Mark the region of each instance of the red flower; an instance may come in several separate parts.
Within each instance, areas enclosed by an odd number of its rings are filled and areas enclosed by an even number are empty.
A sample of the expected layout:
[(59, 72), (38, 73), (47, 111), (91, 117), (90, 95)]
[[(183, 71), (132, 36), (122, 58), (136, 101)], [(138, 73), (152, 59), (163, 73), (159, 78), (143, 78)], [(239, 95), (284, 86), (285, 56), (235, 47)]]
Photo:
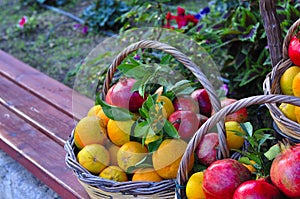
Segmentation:
[(24, 16), (19, 20), (18, 25), (18, 27), (23, 28), (24, 28), (24, 26), (28, 21), (27, 17), (25, 16)]
[(185, 26), (187, 26), (189, 22), (192, 22), (194, 26), (198, 23), (198, 19), (196, 18), (192, 15), (186, 15), (185, 13), (185, 9), (181, 7), (177, 7), (177, 16), (172, 15), (169, 11), (166, 15), (166, 25), (162, 26), (165, 28), (170, 28), (174, 29), (175, 28), (170, 25), (171, 21), (172, 20), (176, 20), (176, 21), (178, 28), (179, 29), (180, 29)]
[(180, 15), (185, 15), (185, 9), (181, 7), (177, 7), (177, 14)]
[(187, 21), (190, 22), (192, 22), (195, 26), (198, 22), (198, 20), (194, 15), (190, 15), (190, 14), (186, 16)]

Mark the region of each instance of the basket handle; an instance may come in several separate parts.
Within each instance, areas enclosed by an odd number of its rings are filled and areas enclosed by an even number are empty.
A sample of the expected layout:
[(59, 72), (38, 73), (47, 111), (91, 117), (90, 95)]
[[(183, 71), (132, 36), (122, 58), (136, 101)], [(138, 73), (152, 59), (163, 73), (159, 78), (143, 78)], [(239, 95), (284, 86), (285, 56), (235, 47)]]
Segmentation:
[(266, 31), (267, 39), (270, 55), (272, 67), (275, 67), (277, 63), (281, 60), (282, 56), (282, 50), (281, 52), (282, 44), (282, 32), (280, 27), (280, 23), (277, 16), (275, 4), (275, 1), (269, 0), (260, 0), (259, 4), (260, 8), (260, 12), (262, 17), (263, 22), (265, 31)]
[[(237, 101), (223, 108), (218, 112), (216, 113), (205, 122), (195, 134), (189, 142), (181, 161), (178, 172), (177, 177), (177, 182), (179, 186), (178, 187), (184, 186), (188, 179), (188, 172), (187, 170), (191, 156), (194, 155), (194, 152), (202, 139), (203, 139), (204, 135), (208, 133), (208, 131), (227, 115), (233, 113), (242, 108), (250, 106), (250, 105), (267, 103), (265, 104), (274, 103), (289, 103), (300, 107), (300, 98), (292, 96), (282, 95), (277, 95), (271, 94), (269, 95), (259, 95), (246, 98)], [(180, 195), (182, 199), (185, 194), (185, 191), (181, 189), (177, 190)]]
[(282, 50), (283, 58), (285, 59), (289, 59), (288, 53), (288, 49), (291, 38), (295, 35), (296, 30), (299, 28), (300, 24), (300, 18), (294, 22), (290, 27), (288, 30), (288, 31), (284, 39), (283, 44)]
[[(130, 45), (120, 52), (109, 67), (103, 84), (102, 93), (102, 97), (105, 97), (111, 83), (114, 74), (117, 68), (126, 57), (131, 53), (141, 48), (150, 48), (160, 50), (170, 54), (180, 62), (193, 73), (198, 80), (206, 90), (209, 96), (212, 106), (213, 110), (216, 112), (221, 109), (221, 104), (219, 99), (216, 93), (214, 88), (211, 83), (197, 65), (192, 61), (186, 55), (182, 53), (177, 49), (167, 44), (152, 40), (141, 40), (141, 41), (134, 43)], [(224, 120), (219, 122), (217, 126), (218, 130), (219, 140), (226, 140), (225, 133)], [(219, 156), (229, 157), (229, 151), (226, 144), (219, 152)]]

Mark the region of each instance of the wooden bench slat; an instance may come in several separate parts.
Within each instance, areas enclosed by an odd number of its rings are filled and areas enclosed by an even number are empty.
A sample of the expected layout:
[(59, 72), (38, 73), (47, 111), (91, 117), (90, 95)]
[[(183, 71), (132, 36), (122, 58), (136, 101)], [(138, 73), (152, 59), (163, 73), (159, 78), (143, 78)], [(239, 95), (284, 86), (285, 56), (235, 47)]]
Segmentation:
[[(0, 50), (0, 73), (18, 84), (31, 92), (36, 95), (37, 95), (63, 112), (77, 119), (84, 117), (88, 109), (94, 104), (93, 100), (89, 99), (82, 95), (76, 92), (76, 100), (72, 101), (73, 91), (72, 89), (57, 81), (53, 79), (33, 68), (10, 55), (5, 52)], [(76, 113), (73, 111), (73, 107), (75, 107)]]
[(64, 198), (88, 198), (87, 194), (76, 178), (76, 177), (65, 164), (65, 152), (62, 146), (43, 134), (23, 120), (4, 106), (0, 105), (0, 148), (10, 155), (41, 180)]
[(11, 81), (0, 75), (0, 94), (1, 92), (0, 100), (0, 104), (2, 104), (18, 115), (28, 123), (36, 128), (38, 128), (41, 132), (50, 137), (61, 145), (63, 146), (68, 137), (75, 126), (75, 121), (68, 115), (64, 113), (59, 111), (54, 107), (44, 101), (41, 101), (38, 97), (27, 91), (15, 84)]

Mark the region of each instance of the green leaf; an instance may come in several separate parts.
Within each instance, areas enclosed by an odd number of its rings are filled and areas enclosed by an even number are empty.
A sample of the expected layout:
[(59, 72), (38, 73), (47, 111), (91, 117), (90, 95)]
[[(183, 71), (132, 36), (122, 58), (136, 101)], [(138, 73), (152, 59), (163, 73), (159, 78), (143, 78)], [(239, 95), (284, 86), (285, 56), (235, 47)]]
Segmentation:
[(167, 120), (166, 120), (164, 124), (163, 129), (166, 134), (172, 138), (180, 138), (180, 137), (177, 130), (176, 129), (172, 124), (172, 123)]
[(153, 142), (150, 142), (148, 145), (148, 151), (151, 153), (157, 150), (160, 145), (161, 144), (163, 139), (162, 138), (162, 134), (159, 139)]
[(149, 113), (148, 110), (143, 107), (141, 108), (139, 108), (139, 112), (142, 118), (148, 118), (149, 117)]
[(133, 173), (134, 171), (135, 170), (139, 168), (146, 168), (153, 167), (151, 159), (151, 156), (150, 155), (146, 155), (145, 157), (133, 166), (128, 167), (126, 172), (129, 173)]
[(157, 100), (157, 98), (158, 94), (153, 94), (155, 95), (149, 95), (145, 101), (144, 102), (142, 106), (142, 108), (149, 112), (150, 108), (153, 107)]
[(144, 122), (138, 122), (134, 130), (134, 136), (137, 137), (146, 137), (146, 136), (148, 133), (150, 129), (150, 127), (147, 121), (142, 121)]
[(274, 145), (271, 147), (270, 148), (267, 152), (264, 153), (265, 157), (269, 160), (273, 160), (277, 155), (281, 153), (281, 150), (279, 144), (275, 144), (277, 145)]
[(251, 160), (252, 160), (259, 165), (263, 165), (262, 164), (260, 157), (259, 158), (256, 154), (248, 153), (246, 156)]
[(247, 123), (241, 123), (240, 125), (242, 128), (247, 134), (247, 136), (248, 134), (251, 138), (253, 134), (253, 127), (251, 123), (249, 122), (245, 122)]
[(97, 101), (101, 106), (103, 111), (107, 117), (113, 120), (122, 121), (129, 120), (134, 118), (134, 114), (129, 111), (128, 109), (122, 108), (116, 106), (110, 105), (105, 102), (99, 98), (98, 97)]
[(165, 64), (169, 64), (171, 60), (173, 57), (172, 55), (168, 54), (164, 56), (163, 56), (160, 63), (164, 65)]
[(241, 159), (240, 157), (238, 161), (245, 164), (249, 165), (253, 165), (252, 164), (249, 159), (248, 157), (241, 157)]
[(167, 87), (167, 91), (164, 95), (170, 99), (172, 100), (177, 96), (175, 95), (187, 94), (191, 94), (195, 89), (196, 88), (192, 87), (198, 83), (193, 83), (188, 80), (181, 80), (181, 81), (174, 83), (176, 84), (172, 86), (168, 88)]

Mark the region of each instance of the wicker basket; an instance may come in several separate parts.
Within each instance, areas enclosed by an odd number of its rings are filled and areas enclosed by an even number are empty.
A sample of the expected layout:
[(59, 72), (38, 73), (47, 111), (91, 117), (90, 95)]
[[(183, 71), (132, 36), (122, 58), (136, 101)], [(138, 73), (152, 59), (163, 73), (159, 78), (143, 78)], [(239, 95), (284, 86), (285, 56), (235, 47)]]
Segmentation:
[[(140, 198), (174, 198), (175, 190), (175, 179), (168, 180), (164, 180), (160, 182), (134, 182), (130, 181), (126, 182), (118, 182), (107, 180), (91, 174), (78, 163), (76, 158), (75, 151), (76, 149), (74, 143), (74, 132), (73, 132), (65, 144), (65, 148), (67, 152), (66, 159), (66, 163), (74, 172), (78, 179), (90, 196), (92, 198), (131, 198), (135, 197)], [(207, 91), (209, 95), (213, 110), (216, 112), (221, 109), (220, 102), (213, 87), (206, 77), (200, 70), (198, 66), (190, 60), (187, 56), (180, 52), (175, 48), (169, 45), (156, 41), (149, 41), (142, 40), (127, 47), (115, 58), (109, 68), (103, 85), (102, 96), (104, 98), (111, 84), (112, 79), (117, 68), (120, 64), (130, 53), (140, 49), (150, 48), (153, 49), (161, 50), (171, 55), (175, 58), (191, 71)], [(218, 131), (224, 132), (224, 122), (221, 121), (218, 125)], [(229, 152), (227, 150), (223, 153)]]
[[(187, 166), (190, 159), (193, 155), (198, 145), (206, 134), (210, 131), (210, 129), (214, 126), (227, 115), (232, 113), (242, 108), (247, 107), (251, 105), (257, 104), (272, 103), (279, 103), (283, 102), (288, 103), (299, 106), (300, 104), (300, 98), (292, 96), (280, 95), (275, 95), (272, 94), (268, 95), (262, 95), (254, 96), (242, 99), (236, 102), (225, 107), (208, 119), (200, 128), (192, 138), (189, 143), (181, 161), (177, 176), (177, 185), (176, 194), (177, 198), (186, 198), (185, 187), (188, 180), (189, 174), (187, 170)], [(226, 150), (222, 148), (227, 148), (226, 140), (224, 134), (218, 134), (219, 138), (219, 143), (220, 143), (219, 147), (222, 151)], [(227, 155), (222, 153), (223, 158), (229, 158)]]
[[(263, 87), (265, 94), (282, 94), (280, 87), (280, 79), (282, 75), (287, 69), (293, 65), (293, 62), (289, 59), (288, 52), (288, 48), (290, 40), (300, 25), (300, 19), (298, 19), (290, 28), (285, 38), (284, 39), (282, 51), (282, 58), (273, 68), (271, 72), (267, 76), (263, 84)], [(280, 134), (285, 137), (300, 141), (300, 124), (291, 120), (284, 115), (279, 109), (277, 104), (273, 103), (271, 104), (267, 104), (267, 106), (270, 111), (271, 115), (280, 131)]]

